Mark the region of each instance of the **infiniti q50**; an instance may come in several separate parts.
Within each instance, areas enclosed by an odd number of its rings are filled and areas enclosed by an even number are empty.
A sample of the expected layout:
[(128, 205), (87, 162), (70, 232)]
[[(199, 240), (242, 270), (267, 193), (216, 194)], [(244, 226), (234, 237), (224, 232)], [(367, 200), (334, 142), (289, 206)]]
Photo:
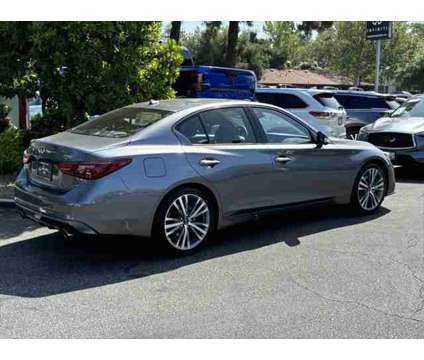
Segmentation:
[(17, 178), (15, 200), (23, 215), (41, 224), (58, 229), (65, 233), (102, 234), (125, 234), (136, 235), (160, 242), (171, 250), (182, 252), (193, 250), (206, 241), (216, 230), (271, 210), (320, 203), (346, 204), (365, 214), (378, 210), (385, 196), (394, 191), (394, 170), (385, 153), (368, 143), (327, 137), (297, 117), (275, 106), (255, 102), (212, 99), (177, 99), (134, 104), (105, 114), (62, 133), (33, 141), (23, 156), (24, 166)]

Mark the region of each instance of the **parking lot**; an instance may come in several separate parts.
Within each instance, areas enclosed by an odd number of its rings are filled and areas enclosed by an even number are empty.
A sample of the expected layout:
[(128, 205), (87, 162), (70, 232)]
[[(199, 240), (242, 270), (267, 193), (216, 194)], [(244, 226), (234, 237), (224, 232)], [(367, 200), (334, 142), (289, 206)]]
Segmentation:
[(380, 211), (372, 216), (358, 217), (338, 206), (292, 213), (284, 213), (253, 223), (240, 225), (218, 233), (214, 240), (194, 255), (178, 258), (166, 257), (150, 247), (145, 239), (123, 238), (64, 239), (56, 232), (21, 219), (13, 208), (0, 207), (0, 337), (126, 337), (147, 338), (249, 337), (306, 338), (312, 337), (365, 338), (424, 337), (424, 175), (397, 168), (397, 193), (386, 199)]

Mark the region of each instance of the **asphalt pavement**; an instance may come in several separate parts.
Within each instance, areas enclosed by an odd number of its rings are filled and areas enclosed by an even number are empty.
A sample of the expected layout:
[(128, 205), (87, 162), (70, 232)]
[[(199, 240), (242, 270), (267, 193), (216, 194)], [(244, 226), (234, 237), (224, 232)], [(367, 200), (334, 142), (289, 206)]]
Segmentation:
[(387, 198), (380, 211), (372, 216), (355, 216), (341, 207), (330, 207), (280, 214), (259, 221), (236, 226), (218, 233), (214, 239), (198, 253), (180, 259), (163, 255), (149, 245), (149, 239), (113, 237), (66, 239), (56, 232), (21, 219), (13, 207), (0, 207), (0, 337), (7, 338), (244, 338), (424, 338), (424, 175), (398, 169), (397, 193)]

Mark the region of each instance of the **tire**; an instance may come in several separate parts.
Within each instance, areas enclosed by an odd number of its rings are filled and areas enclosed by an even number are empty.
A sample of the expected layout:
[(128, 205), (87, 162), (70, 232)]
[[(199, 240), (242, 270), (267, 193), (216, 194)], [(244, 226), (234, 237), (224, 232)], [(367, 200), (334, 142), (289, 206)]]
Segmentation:
[(213, 202), (208, 195), (196, 188), (183, 188), (167, 196), (160, 205), (157, 212), (153, 233), (154, 237), (158, 238), (160, 245), (165, 251), (175, 254), (189, 254), (200, 248), (210, 237), (215, 230), (215, 214)]
[(387, 177), (382, 167), (374, 163), (371, 163), (364, 166), (359, 172), (354, 184), (351, 197), (351, 207), (358, 212), (365, 214), (370, 214), (376, 212), (379, 208), (384, 200), (387, 184)]

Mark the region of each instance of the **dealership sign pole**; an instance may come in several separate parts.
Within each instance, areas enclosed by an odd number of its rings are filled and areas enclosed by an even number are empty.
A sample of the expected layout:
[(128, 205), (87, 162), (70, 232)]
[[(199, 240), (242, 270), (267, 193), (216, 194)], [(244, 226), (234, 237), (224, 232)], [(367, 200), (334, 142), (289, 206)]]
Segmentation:
[(367, 40), (372, 40), (376, 41), (376, 56), (375, 91), (378, 92), (379, 88), (380, 67), (381, 51), (381, 39), (390, 39), (392, 36), (392, 22), (388, 21), (367, 21), (366, 36)]

